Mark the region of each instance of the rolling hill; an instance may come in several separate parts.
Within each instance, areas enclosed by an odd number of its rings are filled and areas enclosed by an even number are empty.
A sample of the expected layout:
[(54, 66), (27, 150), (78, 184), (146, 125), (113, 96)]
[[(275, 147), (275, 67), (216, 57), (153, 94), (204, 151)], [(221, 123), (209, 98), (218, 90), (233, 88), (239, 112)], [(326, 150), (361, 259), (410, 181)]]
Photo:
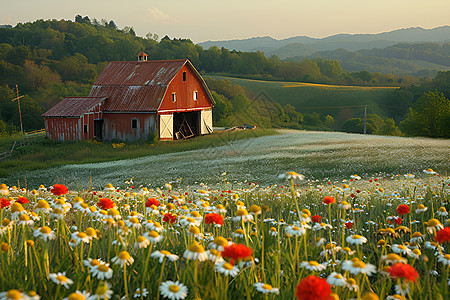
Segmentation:
[(334, 116), (337, 122), (353, 117), (362, 117), (364, 109), (362, 105), (367, 105), (367, 113), (375, 113), (381, 116), (385, 115), (386, 104), (389, 100), (396, 87), (369, 87), (316, 84), (295, 82), (277, 82), (208, 75), (203, 75), (206, 79), (210, 78), (217, 79), (226, 79), (245, 88), (248, 92), (249, 99), (255, 101), (272, 101), (284, 105), (289, 104), (295, 107), (296, 111), (303, 113), (311, 113), (315, 111), (322, 115), (328, 115)]

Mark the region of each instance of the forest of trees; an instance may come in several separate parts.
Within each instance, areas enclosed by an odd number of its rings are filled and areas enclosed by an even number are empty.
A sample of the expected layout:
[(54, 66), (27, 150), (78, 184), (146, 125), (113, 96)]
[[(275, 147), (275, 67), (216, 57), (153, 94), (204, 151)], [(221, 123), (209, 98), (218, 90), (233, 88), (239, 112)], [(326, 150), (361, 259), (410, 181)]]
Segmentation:
[[(145, 51), (151, 60), (188, 58), (201, 73), (227, 74), (256, 79), (376, 86), (404, 86), (385, 101), (414, 110), (413, 104), (426, 92), (431, 91), (441, 92), (447, 101), (449, 96), (449, 72), (440, 72), (434, 80), (409, 76), (401, 77), (390, 74), (372, 73), (365, 71), (348, 73), (344, 71), (337, 60), (325, 60), (320, 58), (306, 59), (299, 62), (281, 60), (275, 56), (267, 59), (262, 52), (241, 52), (215, 47), (205, 50), (188, 39), (171, 39), (166, 36), (159, 40), (156, 34), (148, 33), (145, 38), (136, 36), (134, 29), (130, 27), (119, 29), (113, 21), (91, 19), (86, 16), (76, 15), (75, 21), (57, 20), (38, 20), (31, 23), (19, 24), (12, 28), (0, 28), (0, 132), (11, 132), (17, 129), (19, 122), (17, 103), (11, 101), (16, 95), (15, 85), (19, 83), (20, 95), (26, 95), (20, 100), (24, 127), (26, 131), (43, 128), (43, 120), (40, 115), (67, 96), (87, 95), (94, 81), (109, 61), (120, 60), (135, 60), (138, 52)], [(302, 115), (289, 105), (283, 107), (277, 103), (249, 102), (244, 89), (235, 86), (227, 90), (220, 86), (228, 84), (208, 82), (217, 102), (214, 114), (217, 124), (231, 125), (237, 112), (242, 112), (242, 106), (246, 107), (248, 116), (256, 116), (258, 124), (269, 126), (314, 129), (312, 128), (359, 132), (360, 120), (350, 120), (346, 127), (337, 128), (333, 121), (333, 116), (322, 116), (316, 113)], [(406, 117), (395, 112), (388, 112), (382, 122), (374, 117), (372, 133), (390, 132), (388, 134), (400, 134), (396, 125)], [(405, 129), (407, 134), (417, 134), (415, 130), (410, 132)], [(445, 120), (439, 124), (447, 124)]]

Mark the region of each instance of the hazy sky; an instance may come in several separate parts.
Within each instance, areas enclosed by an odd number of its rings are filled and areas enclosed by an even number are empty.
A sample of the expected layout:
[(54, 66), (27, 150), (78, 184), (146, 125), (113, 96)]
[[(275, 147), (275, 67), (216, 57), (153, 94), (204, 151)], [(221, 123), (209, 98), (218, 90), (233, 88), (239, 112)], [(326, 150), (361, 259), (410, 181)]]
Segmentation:
[(444, 25), (450, 25), (450, 0), (219, 0), (58, 0), (0, 0), (0, 24), (17, 24), (42, 19), (67, 19), (74, 20), (75, 15), (79, 14), (99, 19), (114, 20), (118, 27), (132, 26), (138, 35), (143, 36), (148, 32), (156, 33), (161, 37), (165, 35), (180, 38), (189, 38), (196, 42), (211, 40), (238, 39), (260, 36), (269, 36), (279, 39), (293, 36), (304, 35), (312, 37), (321, 37), (341, 33), (376, 33), (409, 27), (431, 28)]

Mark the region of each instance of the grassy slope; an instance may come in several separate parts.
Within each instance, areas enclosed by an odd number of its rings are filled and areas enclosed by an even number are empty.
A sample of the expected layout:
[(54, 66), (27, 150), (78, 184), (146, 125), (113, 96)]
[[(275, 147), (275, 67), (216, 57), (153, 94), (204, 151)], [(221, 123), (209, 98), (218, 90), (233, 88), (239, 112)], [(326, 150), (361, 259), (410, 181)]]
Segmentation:
[(257, 129), (257, 130), (213, 132), (213, 134), (202, 136), (184, 141), (183, 140), (162, 142), (159, 141), (154, 144), (143, 142), (136, 142), (127, 144), (122, 148), (114, 148), (111, 142), (99, 143), (90, 141), (82, 142), (69, 142), (63, 143), (50, 141), (46, 140), (41, 142), (34, 143), (16, 150), (9, 160), (0, 161), (0, 178), (4, 178), (10, 174), (19, 172), (22, 170), (35, 170), (44, 169), (60, 165), (89, 163), (109, 161), (134, 158), (151, 155), (184, 151), (223, 145), (235, 140), (247, 139), (260, 136), (275, 134), (275, 130), (265, 129)]
[[(304, 113), (309, 113), (316, 111), (322, 114), (328, 114), (336, 116), (341, 109), (332, 108), (314, 109), (305, 109), (309, 107), (328, 107), (345, 106), (368, 105), (368, 113), (376, 113), (383, 116), (382, 110), (378, 105), (393, 93), (394, 87), (372, 87), (350, 86), (344, 86), (290, 82), (263, 81), (220, 76), (204, 75), (205, 78), (222, 79), (226, 79), (242, 86), (256, 95), (262, 91), (268, 94), (272, 100), (281, 104), (281, 105), (290, 104), (295, 107), (297, 111)], [(350, 114), (359, 116), (363, 113), (363, 108), (357, 108), (346, 111), (346, 117)]]

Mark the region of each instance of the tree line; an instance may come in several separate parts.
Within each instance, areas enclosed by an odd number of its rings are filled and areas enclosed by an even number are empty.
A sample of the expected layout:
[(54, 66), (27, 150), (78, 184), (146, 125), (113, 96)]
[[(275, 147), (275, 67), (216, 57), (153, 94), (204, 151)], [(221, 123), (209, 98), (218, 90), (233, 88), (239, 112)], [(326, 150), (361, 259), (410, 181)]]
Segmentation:
[[(0, 28), (0, 103), (1, 131), (17, 131), (18, 117), (17, 104), (11, 101), (15, 96), (15, 85), (19, 84), (21, 94), (26, 96), (21, 100), (23, 122), (25, 130), (40, 129), (44, 125), (40, 115), (67, 96), (87, 95), (92, 84), (109, 61), (120, 60), (135, 60), (138, 52), (145, 51), (151, 60), (188, 58), (200, 72), (226, 74), (256, 79), (297, 81), (324, 83), (362, 85), (404, 86), (389, 102), (398, 102), (408, 109), (419, 97), (414, 91), (437, 83), (430, 80), (418, 77), (399, 77), (389, 74), (372, 73), (365, 71), (348, 73), (343, 70), (338, 61), (318, 58), (295, 61), (284, 61), (275, 56), (269, 58), (265, 57), (263, 52), (242, 52), (212, 47), (206, 50), (187, 39), (172, 39), (166, 36), (159, 41), (156, 34), (149, 33), (144, 37), (138, 37), (132, 27), (118, 28), (114, 21), (92, 19), (87, 16), (76, 15), (75, 21), (59, 20), (38, 20), (30, 23), (18, 24), (13, 28)], [(297, 127), (306, 128), (311, 127), (333, 128), (332, 116), (321, 116), (313, 113), (303, 115), (289, 107), (273, 104), (269, 105), (262, 100), (259, 109), (266, 110), (272, 109), (275, 113), (256, 112), (260, 117), (260, 124), (270, 124), (274, 126)], [(229, 117), (240, 108), (254, 104), (245, 101), (245, 92), (234, 95), (226, 95), (216, 91), (215, 96), (218, 104), (215, 110), (220, 125), (232, 121)], [(387, 115), (398, 123), (401, 117), (397, 115)], [(228, 99), (222, 101), (220, 97)]]

